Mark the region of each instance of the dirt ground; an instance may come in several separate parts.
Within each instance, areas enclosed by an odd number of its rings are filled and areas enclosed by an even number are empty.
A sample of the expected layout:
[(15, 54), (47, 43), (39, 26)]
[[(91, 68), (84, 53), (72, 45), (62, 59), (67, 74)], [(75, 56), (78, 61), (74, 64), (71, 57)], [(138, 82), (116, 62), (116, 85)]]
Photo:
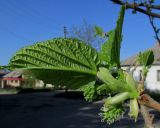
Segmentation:
[[(109, 126), (105, 123), (102, 123), (100, 117), (98, 116), (99, 110), (100, 109), (102, 105), (102, 101), (98, 101), (93, 103), (89, 103), (81, 98), (59, 96), (52, 92), (47, 92), (49, 93), (34, 93), (20, 94), (0, 95), (0, 128), (143, 128), (143, 119), (139, 118), (136, 124), (135, 124), (133, 120), (132, 120), (127, 117), (120, 121), (115, 124)], [(158, 125), (160, 126), (160, 121), (156, 119), (156, 124), (157, 124), (156, 128), (160, 128)], [(160, 117), (159, 113), (155, 112), (154, 113), (156, 114), (156, 118), (160, 118)]]

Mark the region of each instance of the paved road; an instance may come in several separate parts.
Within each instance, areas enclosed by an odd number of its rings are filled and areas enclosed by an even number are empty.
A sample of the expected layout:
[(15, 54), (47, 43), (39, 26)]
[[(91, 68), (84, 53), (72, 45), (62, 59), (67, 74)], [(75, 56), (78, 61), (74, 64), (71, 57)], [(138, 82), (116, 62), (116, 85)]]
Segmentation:
[[(109, 126), (104, 123), (100, 122), (100, 118), (98, 115), (99, 110), (102, 105), (102, 102), (99, 102), (89, 103), (80, 98), (74, 99), (76, 98), (65, 98), (62, 96), (56, 96), (52, 93), (32, 93), (30, 94), (26, 94), (4, 95), (0, 95), (0, 128), (143, 128), (143, 120), (140, 118), (136, 124), (135, 124), (133, 120), (129, 119), (126, 116), (124, 119), (117, 123), (113, 125)], [(160, 120), (160, 115), (159, 118)]]

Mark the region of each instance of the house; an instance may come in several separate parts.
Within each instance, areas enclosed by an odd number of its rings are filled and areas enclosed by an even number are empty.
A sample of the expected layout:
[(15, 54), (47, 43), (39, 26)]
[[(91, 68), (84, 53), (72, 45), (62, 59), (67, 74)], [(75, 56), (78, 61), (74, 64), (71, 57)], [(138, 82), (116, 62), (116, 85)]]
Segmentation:
[[(153, 59), (155, 59), (151, 67), (148, 72), (146, 79), (145, 86), (146, 88), (152, 91), (160, 91), (160, 46), (157, 45), (159, 45), (158, 43), (153, 47), (149, 49), (153, 50), (155, 58)], [(121, 65), (124, 70), (127, 70), (130, 65), (133, 65), (134, 61), (135, 63), (136, 58), (138, 55), (139, 54), (132, 56), (121, 62)], [(138, 67), (134, 70), (133, 75), (134, 78), (136, 82), (137, 80), (137, 82), (141, 80), (142, 76), (141, 78), (142, 69), (143, 67), (142, 66), (138, 66)], [(132, 66), (130, 70), (133, 70), (134, 66), (133, 68)]]
[(7, 86), (8, 87), (19, 87), (21, 84), (23, 80), (22, 73), (24, 72), (21, 70), (16, 70), (12, 71), (7, 74), (3, 76), (1, 81), (2, 85), (1, 86), (2, 88)]
[(29, 88), (36, 87), (43, 87), (43, 83), (44, 84), (41, 80), (38, 80), (32, 76), (33, 75), (28, 72), (27, 73), (22, 70), (18, 69), (15, 69), (17, 70), (14, 70), (8, 73), (1, 78), (1, 88), (10, 87), (25, 87)]

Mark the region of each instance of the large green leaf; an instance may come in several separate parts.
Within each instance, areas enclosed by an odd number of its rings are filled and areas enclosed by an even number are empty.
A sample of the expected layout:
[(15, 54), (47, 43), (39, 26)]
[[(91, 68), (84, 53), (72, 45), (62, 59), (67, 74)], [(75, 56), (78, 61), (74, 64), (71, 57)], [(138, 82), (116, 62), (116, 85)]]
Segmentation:
[(124, 17), (125, 11), (125, 6), (122, 6), (119, 17), (117, 21), (117, 23), (116, 28), (108, 33), (108, 40), (103, 44), (101, 48), (100, 55), (102, 62), (104, 62), (108, 64), (108, 65), (120, 67), (120, 50), (122, 38), (122, 29)]
[(140, 65), (146, 66), (150, 66), (154, 61), (154, 54), (152, 50), (148, 50), (142, 53), (140, 52), (138, 57), (138, 61)]
[(57, 39), (50, 40), (43, 42), (37, 43), (33, 45), (24, 48), (17, 52), (10, 61), (10, 66), (14, 68), (22, 68), (33, 71), (38, 79), (40, 79), (47, 83), (51, 83), (55, 85), (63, 85), (67, 86), (71, 88), (79, 88), (79, 87), (88, 83), (95, 80), (95, 78), (97, 71), (97, 66), (99, 65), (100, 61), (98, 55), (98, 54), (95, 49), (94, 49), (82, 42), (76, 39), (72, 39), (56, 38)]

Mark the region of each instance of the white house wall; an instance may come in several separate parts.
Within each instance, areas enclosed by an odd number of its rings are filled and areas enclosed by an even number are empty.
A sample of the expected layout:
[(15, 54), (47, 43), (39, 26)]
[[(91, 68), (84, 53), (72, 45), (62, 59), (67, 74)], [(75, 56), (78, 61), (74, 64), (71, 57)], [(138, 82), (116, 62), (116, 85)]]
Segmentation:
[[(148, 74), (147, 75), (145, 84), (146, 88), (152, 91), (158, 91), (156, 90), (160, 91), (160, 81), (157, 81), (157, 70), (160, 70), (160, 65), (153, 65), (149, 70)], [(133, 71), (133, 75), (136, 82), (137, 80), (137, 83), (140, 79), (140, 70), (142, 70), (142, 66), (138, 66), (134, 72)], [(121, 67), (125, 70), (128, 68), (126, 67)], [(130, 69), (133, 70), (133, 68)]]
[(146, 86), (148, 89), (155, 90), (159, 90), (160, 92), (160, 81), (157, 81), (157, 71), (160, 70), (160, 66), (156, 65), (158, 66), (152, 66), (149, 71), (147, 75), (146, 82)]

